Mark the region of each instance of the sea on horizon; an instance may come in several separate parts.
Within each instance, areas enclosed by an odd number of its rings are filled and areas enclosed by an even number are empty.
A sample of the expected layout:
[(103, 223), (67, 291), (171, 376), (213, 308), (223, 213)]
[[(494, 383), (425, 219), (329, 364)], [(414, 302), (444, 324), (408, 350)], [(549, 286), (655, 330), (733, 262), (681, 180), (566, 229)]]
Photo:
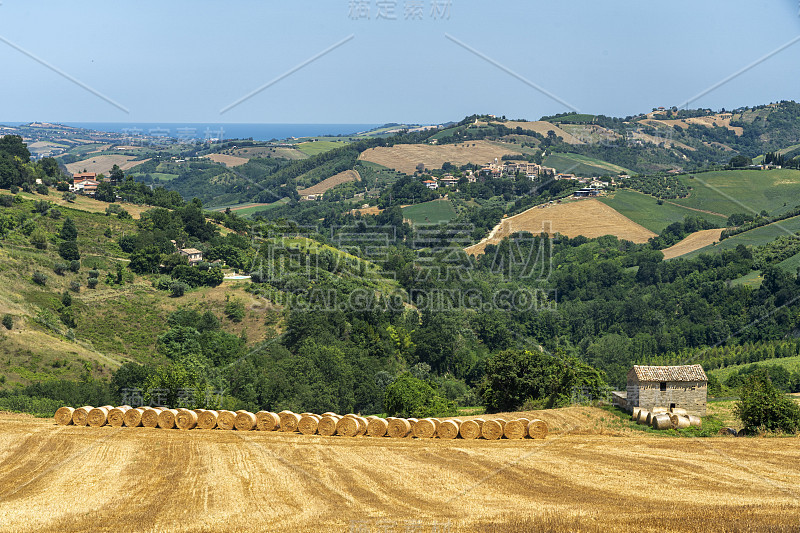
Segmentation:
[(349, 135), (364, 132), (382, 126), (382, 124), (261, 124), (227, 123), (218, 124), (208, 123), (110, 123), (88, 122), (65, 122), (63, 125), (106, 132), (128, 134), (132, 136), (140, 135), (159, 136), (178, 139), (185, 142), (210, 139), (252, 139), (256, 141), (282, 140), (292, 138)]

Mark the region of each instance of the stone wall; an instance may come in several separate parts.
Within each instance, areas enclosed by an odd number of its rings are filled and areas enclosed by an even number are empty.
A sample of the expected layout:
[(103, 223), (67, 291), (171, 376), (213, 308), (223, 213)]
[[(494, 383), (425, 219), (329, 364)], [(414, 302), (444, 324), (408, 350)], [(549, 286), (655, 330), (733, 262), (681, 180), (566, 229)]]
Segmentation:
[(666, 382), (666, 391), (661, 391), (660, 382), (629, 382), (627, 389), (627, 401), (629, 409), (635, 406), (650, 410), (654, 407), (664, 407), (669, 408), (673, 403), (676, 408), (685, 409), (688, 413), (702, 416), (706, 416), (707, 382)]

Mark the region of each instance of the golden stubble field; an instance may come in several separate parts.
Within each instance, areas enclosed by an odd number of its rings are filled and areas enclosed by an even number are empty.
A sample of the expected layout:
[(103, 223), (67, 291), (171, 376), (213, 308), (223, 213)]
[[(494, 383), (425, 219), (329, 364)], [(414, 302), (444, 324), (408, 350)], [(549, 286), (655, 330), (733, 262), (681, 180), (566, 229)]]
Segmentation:
[(440, 531), (797, 531), (800, 514), (800, 442), (795, 438), (675, 438), (609, 430), (595, 408), (566, 408), (552, 413), (560, 427), (544, 441), (482, 441), (313, 437), (281, 433), (123, 428), (59, 427), (49, 420), (0, 413), (0, 531)]
[(516, 215), (503, 219), (490, 233), (487, 237), (478, 243), (465, 249), (466, 253), (472, 255), (483, 254), (487, 244), (497, 244), (515, 232), (526, 231), (538, 236), (544, 231), (550, 234), (559, 233), (571, 238), (582, 235), (588, 238), (594, 238), (606, 235), (614, 235), (621, 239), (629, 240), (636, 243), (643, 243), (656, 234), (631, 220), (612, 208), (595, 199), (581, 199), (552, 205), (546, 204), (534, 207)]
[(359, 159), (379, 164), (410, 175), (414, 173), (418, 164), (423, 163), (427, 169), (437, 169), (442, 167), (443, 163), (449, 162), (457, 166), (462, 166), (469, 163), (481, 165), (492, 162), (496, 159), (501, 160), (503, 155), (517, 155), (521, 154), (517, 146), (510, 144), (492, 143), (481, 139), (460, 144), (435, 145), (417, 144), (400, 144), (389, 147), (377, 147), (368, 149), (360, 154)]

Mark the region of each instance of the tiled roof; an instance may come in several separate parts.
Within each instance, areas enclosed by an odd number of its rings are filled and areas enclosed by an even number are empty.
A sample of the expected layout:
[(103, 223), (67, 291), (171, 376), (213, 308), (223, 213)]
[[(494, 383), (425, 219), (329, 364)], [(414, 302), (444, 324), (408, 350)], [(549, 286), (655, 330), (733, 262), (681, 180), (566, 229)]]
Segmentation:
[(187, 249), (182, 249), (181, 252), (192, 255), (196, 254), (200, 254), (202, 253), (200, 250), (192, 248), (185, 248)]
[(707, 377), (701, 365), (667, 366), (642, 366), (634, 365), (632, 371), (636, 376), (639, 381), (707, 381)]

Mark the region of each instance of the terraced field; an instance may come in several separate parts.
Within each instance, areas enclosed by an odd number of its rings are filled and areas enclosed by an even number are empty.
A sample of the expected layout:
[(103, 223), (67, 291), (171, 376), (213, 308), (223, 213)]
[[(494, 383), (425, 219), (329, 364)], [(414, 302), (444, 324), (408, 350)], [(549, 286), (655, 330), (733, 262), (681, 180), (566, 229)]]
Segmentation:
[(560, 427), (545, 440), (509, 441), (315, 437), (284, 433), (57, 426), (50, 420), (0, 413), (0, 531), (142, 532), (283, 531), (675, 531), (724, 532), (747, 531), (796, 531), (800, 505), (800, 463), (796, 462), (797, 439), (675, 438), (614, 429), (610, 413), (586, 406), (537, 413), (551, 415), (550, 425)]

